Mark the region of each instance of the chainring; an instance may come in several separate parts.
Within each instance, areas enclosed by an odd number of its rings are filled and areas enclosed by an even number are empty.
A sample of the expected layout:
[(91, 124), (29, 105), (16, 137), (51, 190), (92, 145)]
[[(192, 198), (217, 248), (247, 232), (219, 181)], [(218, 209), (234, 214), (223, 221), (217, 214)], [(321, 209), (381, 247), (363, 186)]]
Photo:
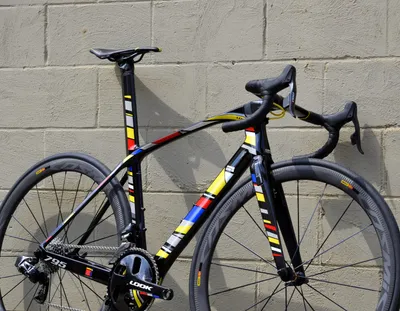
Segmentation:
[[(156, 262), (151, 254), (147, 251), (143, 249), (134, 247), (128, 249), (121, 253), (115, 261), (111, 274), (107, 289), (108, 293), (109, 302), (112, 308), (111, 309), (126, 311), (140, 311), (149, 310), (154, 300), (149, 294), (135, 290), (127, 290), (114, 286), (113, 278), (116, 273), (120, 275), (122, 270), (125, 268), (133, 269), (135, 267), (130, 267), (123, 266), (126, 258), (141, 258), (140, 266), (144, 265), (148, 267), (146, 275), (138, 275), (139, 278), (154, 283), (159, 283), (159, 274)], [(121, 308), (121, 295), (125, 299), (125, 304), (124, 308)], [(129, 282), (128, 275), (127, 276), (127, 283)], [(122, 274), (126, 275), (126, 271)]]

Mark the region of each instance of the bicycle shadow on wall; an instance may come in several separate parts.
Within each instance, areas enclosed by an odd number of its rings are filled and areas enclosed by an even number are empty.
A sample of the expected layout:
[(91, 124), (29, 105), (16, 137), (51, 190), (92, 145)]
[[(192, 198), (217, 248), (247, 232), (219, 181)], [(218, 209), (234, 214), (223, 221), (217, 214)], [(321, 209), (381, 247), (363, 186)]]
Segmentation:
[[(356, 202), (352, 203), (350, 198), (345, 198), (337, 197), (333, 194), (330, 198), (324, 198), (321, 203), (322, 211), (322, 225), (325, 237), (337, 224), (336, 230), (338, 236), (342, 240), (347, 238), (353, 234), (357, 234), (344, 244), (352, 243), (352, 254), (362, 254), (369, 259), (378, 257), (381, 253), (380, 247), (373, 226), (364, 230), (371, 222), (366, 214)], [(374, 131), (369, 128), (365, 128), (361, 133), (362, 137), (361, 142), (365, 154), (361, 155), (355, 146), (353, 146), (347, 137), (352, 131), (343, 132), (343, 141), (338, 144), (333, 153), (334, 161), (335, 162), (346, 167), (360, 175), (370, 182), (378, 191), (382, 191), (382, 173), (386, 171), (383, 160), (383, 152), (380, 141), (379, 133)], [(347, 264), (358, 261), (353, 258), (346, 258), (347, 251), (339, 245), (332, 250), (332, 255), (324, 258), (332, 264)], [(381, 264), (380, 260), (370, 262), (372, 265)], [(345, 212), (346, 213), (337, 225), (338, 220), (344, 211)], [(356, 232), (363, 230), (360, 234)]]
[[(153, 241), (149, 235), (149, 246), (160, 247), (172, 232), (199, 197), (204, 190), (209, 186), (222, 167), (226, 164), (227, 160), (217, 140), (209, 132), (201, 131), (162, 148), (149, 156), (146, 162), (148, 166), (147, 187), (148, 191), (176, 192), (183, 197), (187, 208), (185, 212), (174, 209), (175, 215), (170, 214), (168, 206), (161, 206), (159, 211), (165, 215), (160, 218), (167, 228), (166, 235), (155, 232)], [(138, 103), (138, 114), (142, 124), (156, 124), (160, 129), (149, 129), (147, 133), (147, 143), (166, 135), (176, 129), (195, 123), (174, 110), (155, 94), (136, 76), (136, 83)], [(154, 310), (166, 310), (188, 309), (189, 299), (186, 293), (188, 285), (188, 278), (190, 266), (190, 262), (177, 262), (171, 269), (171, 273), (167, 276), (164, 284), (174, 289), (175, 298), (172, 302), (155, 301)], [(193, 253), (195, 242), (191, 242), (182, 255), (186, 257)], [(209, 169), (210, 165), (215, 167), (214, 174), (201, 175), (201, 171)], [(175, 120), (179, 126), (171, 128), (169, 120)], [(158, 168), (162, 168), (162, 173), (157, 175)], [(148, 211), (152, 208), (159, 208), (148, 206)], [(150, 103), (144, 106), (139, 103)], [(199, 121), (206, 116), (200, 116)], [(174, 278), (175, 272), (179, 277)], [(152, 228), (148, 231), (151, 235)], [(200, 194), (192, 194), (196, 191)], [(192, 240), (196, 241), (197, 236)]]

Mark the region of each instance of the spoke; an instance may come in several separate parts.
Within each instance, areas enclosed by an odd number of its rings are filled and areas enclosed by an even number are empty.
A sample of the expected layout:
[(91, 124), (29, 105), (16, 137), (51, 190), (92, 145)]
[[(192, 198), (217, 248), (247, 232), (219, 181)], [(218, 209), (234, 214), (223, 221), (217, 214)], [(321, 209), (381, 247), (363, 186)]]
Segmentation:
[(89, 242), (85, 243), (85, 245), (91, 244), (96, 242), (110, 238), (118, 235), (118, 233), (117, 233), (115, 234), (114, 234), (104, 237), (94, 240), (93, 240)]
[[(53, 175), (51, 175), (52, 182), (56, 198), (58, 206), (59, 214), (58, 212), (57, 223), (57, 228), (59, 224), (59, 220), (61, 217), (61, 223), (65, 222), (64, 221), (62, 214), (61, 206), (60, 203), (54, 181)], [(66, 230), (64, 227), (64, 235), (66, 235)], [(68, 237), (66, 237), (67, 241), (69, 244)]]
[[(80, 284), (82, 291), (80, 291), (80, 290), (74, 279), (71, 276), (71, 274), (68, 274), (70, 278), (74, 284), (80, 294), (82, 298), (86, 303), (86, 304), (89, 309), (89, 311), (91, 311), (90, 305), (89, 305), (87, 297), (82, 285), (83, 284)], [(80, 279), (79, 280), (80, 282)]]
[(71, 214), (73, 210), (76, 202), (78, 192), (81, 180), (83, 174), (81, 172), (80, 174), (80, 178), (79, 176), (78, 184), (76, 189), (74, 198), (71, 208)]
[(96, 182), (94, 180), (91, 186), (87, 192), (87, 193), (84, 199), (86, 199), (89, 194), (92, 190), (92, 189)]
[(244, 310), (245, 311), (251, 310), (253, 309), (254, 311), (254, 307), (268, 299), (269, 299), (274, 295), (282, 291), (283, 290), (285, 289), (283, 288), (281, 288), (278, 292), (277, 289), (282, 282), (281, 280), (275, 288), (273, 292), (270, 296), (268, 296), (265, 298), (256, 303)]
[(65, 187), (65, 183), (66, 179), (67, 171), (65, 171), (64, 177), (62, 190), (60, 203), (60, 207), (62, 207), (63, 197)]
[(264, 262), (270, 265), (275, 269), (277, 268), (269, 261), (263, 258), (249, 248), (244, 245), (227, 234), (228, 233), (223, 232), (223, 233), (238, 244), (240, 245), (259, 258)]
[(20, 276), (24, 276), (20, 273), (18, 274), (16, 274), (3, 277), (0, 277), (0, 279), (12, 278), (13, 277)]
[(370, 259), (361, 261), (351, 264), (350, 264), (336, 268), (321, 272), (310, 275), (309, 277), (313, 277), (314, 276), (323, 274), (328, 273), (334, 271), (340, 270), (341, 269), (350, 267), (363, 263), (375, 260), (382, 258), (382, 256), (380, 256)]
[[(52, 303), (51, 302), (50, 298), (51, 294), (51, 285), (52, 283), (50, 278), (49, 285), (49, 291), (47, 296), (49, 297), (47, 297), (48, 303)], [(49, 310), (49, 304), (48, 305), (46, 309), (47, 310)]]
[[(57, 292), (58, 288), (59, 288), (62, 281), (65, 276), (65, 275), (67, 271), (68, 270), (65, 270), (63, 276), (62, 275), (61, 280), (60, 282), (57, 286), (54, 291), (54, 293), (50, 301), (49, 301), (51, 304)], [(51, 282), (50, 284), (50, 290), (51, 288)]]
[[(272, 297), (273, 296), (284, 289), (285, 288), (283, 288), (278, 291), (277, 290), (280, 285), (282, 282), (281, 280), (278, 285), (275, 288), (273, 292), (270, 296), (266, 298), (267, 300), (265, 304), (263, 306), (261, 310), (262, 311), (263, 311), (267, 304), (268, 304)], [(265, 300), (264, 298), (263, 302)]]
[(318, 290), (312, 286), (308, 284), (305, 284), (309, 287), (318, 293), (331, 302), (343, 310), (347, 311), (347, 309), (346, 309), (339, 304), (334, 301), (330, 298), (325, 295)]
[(241, 288), (257, 284), (271, 280), (276, 278), (279, 276), (275, 276), (270, 278), (257, 281), (245, 284), (221, 291), (215, 293), (209, 294), (209, 296), (213, 296), (224, 293)]
[(82, 289), (85, 299), (87, 305), (89, 309), (89, 311), (91, 311), (91, 309), (89, 305), (89, 304), (85, 291), (83, 287), (82, 282), (80, 278), (80, 276), (78, 276), (79, 282), (80, 280), (80, 285)]
[(22, 225), (14, 215), (12, 215), (12, 218), (17, 221), (18, 225), (19, 223), (21, 227), (37, 242), (37, 244), (41, 244), (40, 243), (30, 232), (31, 231), (29, 231), (25, 228), (26, 227)]
[(308, 301), (305, 297), (303, 291), (300, 292), (296, 286), (295, 287), (295, 288), (300, 295), (301, 295), (303, 299), (303, 304), (304, 302), (305, 301), (310, 308), (314, 311), (315, 311), (315, 310)]
[[(66, 300), (67, 304), (69, 308), (71, 307), (68, 300), (65, 290), (65, 289), (61, 281), (60, 280), (61, 287), (59, 288), (63, 290), (62, 291), (64, 294), (64, 296)], [(59, 277), (60, 277), (60, 273), (58, 272)]]
[(226, 267), (234, 269), (242, 270), (244, 271), (257, 272), (257, 273), (269, 275), (276, 276), (276, 274), (272, 273), (264, 272), (256, 270), (245, 268), (233, 266), (232, 265), (222, 264), (212, 262), (210, 263), (219, 266)]
[[(61, 272), (57, 271), (58, 276), (60, 280), (59, 292), (60, 294), (60, 303), (61, 307), (63, 305), (62, 300), (62, 288), (61, 290), (62, 286), (62, 281), (60, 277), (60, 273)], [(64, 275), (65, 277), (65, 274)]]
[(3, 258), (16, 258), (17, 255), (1, 255), (0, 257)]
[[(5, 236), (19, 240), (25, 241), (30, 243), (39, 244), (37, 240), (35, 241), (22, 238), (7, 234), (5, 234)], [(3, 255), (2, 257), (4, 257)]]
[(283, 287), (285, 288), (285, 311), (287, 311), (288, 306), (287, 291), (287, 286)]
[(102, 301), (105, 300), (100, 296), (93, 290), (83, 281), (77, 276), (73, 273), (71, 271), (71, 273), (75, 278), (79, 279), (81, 283), (91, 291)]
[[(12, 288), (4, 295), (2, 296), (2, 300), (3, 299), (13, 290), (24, 281), (28, 278), (26, 276), (20, 281)], [(21, 276), (23, 276), (22, 274)]]
[(47, 237), (47, 236), (40, 225), (37, 219), (32, 211), (30, 207), (27, 203), (24, 197), (23, 200), (25, 204), (29, 210), (32, 216), (37, 224), (39, 228), (43, 234), (46, 239)]
[[(81, 172), (79, 177), (78, 184), (76, 188), (73, 202), (71, 207), (70, 214), (73, 212), (76, 201), (79, 188), (81, 180), (83, 174)], [(63, 241), (65, 241), (65, 238), (69, 229), (71, 225), (71, 224), (72, 223), (68, 224), (67, 228), (64, 232), (64, 234), (62, 238)]]
[(268, 241), (268, 236), (266, 235), (265, 230), (261, 229), (256, 221), (247, 210), (244, 206), (241, 207), (245, 210), (249, 217), (250, 217), (257, 227), (266, 238)]
[(49, 235), (48, 232), (46, 221), (44, 215), (43, 207), (41, 201), (37, 185), (35, 186), (36, 188), (37, 194), (39, 202), (41, 208), (41, 212), (44, 223), (46, 234), (47, 237)]
[(87, 230), (72, 241), (71, 240), (71, 244), (72, 244), (78, 240), (79, 239), (86, 234), (86, 232), (90, 231), (91, 230), (96, 226), (100, 225), (101, 223), (105, 221), (110, 217), (114, 215), (114, 212), (111, 213), (111, 214), (102, 220), (98, 223), (94, 225)]
[[(333, 227), (330, 232), (324, 240), (323, 242), (315, 253), (313, 257), (314, 258), (315, 258), (314, 256), (321, 250), (325, 243), (328, 239), (336, 227), (344, 216), (347, 211), (351, 205), (354, 201), (354, 199), (352, 199), (352, 200), (348, 205)], [(306, 265), (305, 272), (311, 263), (312, 263), (313, 259)]]
[(353, 234), (345, 239), (341, 241), (324, 251), (318, 254), (311, 259), (305, 262), (304, 262), (295, 268), (295, 270), (299, 267), (304, 265), (311, 261), (317, 257), (318, 257), (329, 251), (343, 243), (353, 237), (367, 229), (371, 226), (372, 226), (372, 223), (371, 223), (359, 231)]
[[(33, 286), (31, 288), (19, 302), (12, 310), (14, 310), (20, 305), (23, 300), (24, 302), (24, 300), (35, 287), (35, 284), (33, 284)], [(37, 288), (36, 289), (37, 291)]]
[(26, 311), (30, 311), (29, 310), (34, 299), (36, 295), (37, 291), (39, 287), (40, 286), (37, 286), (35, 291), (31, 299), (27, 309)]
[(302, 287), (300, 287), (301, 294), (303, 299), (303, 302), (304, 310), (307, 311), (306, 303), (305, 302), (304, 295)]
[[(298, 242), (300, 238), (300, 222), (299, 215), (300, 211), (299, 204), (300, 206), (299, 195), (299, 180), (297, 180), (297, 237), (298, 235), (297, 240)], [(294, 291), (293, 292), (294, 294)]]
[(288, 302), (287, 307), (288, 308), (293, 297), (295, 290), (295, 288), (293, 288), (293, 290)]
[(293, 257), (292, 255), (291, 262), (292, 262), (294, 257), (296, 256), (300, 246), (303, 240), (311, 222), (316, 211), (324, 195), (325, 191), (327, 187), (327, 184), (325, 184), (325, 186), (319, 199), (313, 211), (306, 227), (303, 233), (302, 237), (297, 246), (296, 251), (295, 250)]
[(376, 290), (368, 288), (358, 286), (350, 285), (342, 283), (335, 282), (323, 280), (322, 279), (312, 278), (308, 277), (309, 280), (313, 280), (315, 281), (327, 283), (342, 286), (352, 288), (363, 290), (375, 292), (381, 292), (378, 290)]
[(61, 216), (61, 220), (63, 223), (63, 218), (61, 210), (60, 202), (58, 198), (58, 195), (56, 189), (54, 179), (52, 174), (51, 176), (52, 182), (56, 198), (58, 206), (59, 212), (57, 220), (57, 227), (59, 224), (59, 220)]

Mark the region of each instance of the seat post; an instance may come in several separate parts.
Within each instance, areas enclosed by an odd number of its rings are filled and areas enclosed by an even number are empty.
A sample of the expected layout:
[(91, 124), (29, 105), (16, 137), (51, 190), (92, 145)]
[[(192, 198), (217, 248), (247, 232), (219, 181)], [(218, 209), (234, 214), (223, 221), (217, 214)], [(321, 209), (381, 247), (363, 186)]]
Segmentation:
[[(126, 148), (128, 156), (139, 146), (139, 135), (137, 117), (137, 111), (135, 85), (134, 70), (134, 63), (132, 57), (118, 63), (121, 73), (123, 86), (122, 91), (125, 126)], [(132, 217), (132, 221), (134, 224), (138, 224), (136, 228), (136, 245), (142, 248), (146, 248), (145, 225), (143, 203), (142, 185), (141, 170), (141, 159), (132, 162), (132, 164), (127, 167), (128, 181), (128, 191)]]
[(122, 88), (124, 117), (126, 130), (126, 144), (127, 156), (139, 145), (139, 140), (138, 125), (137, 116), (136, 93), (135, 87), (134, 68), (134, 63), (132, 59), (128, 59), (118, 64), (121, 71), (122, 82), (123, 86)]

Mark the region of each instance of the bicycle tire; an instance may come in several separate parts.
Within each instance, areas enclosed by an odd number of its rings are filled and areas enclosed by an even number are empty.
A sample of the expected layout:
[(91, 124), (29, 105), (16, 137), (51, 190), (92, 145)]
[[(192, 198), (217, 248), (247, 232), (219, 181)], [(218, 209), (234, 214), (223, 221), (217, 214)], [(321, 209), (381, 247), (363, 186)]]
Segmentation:
[[(9, 267), (11, 262), (5, 261), (14, 256), (8, 247), (13, 247), (11, 242), (19, 241), (15, 257), (22, 255), (28, 256), (37, 246), (29, 242), (43, 241), (45, 235), (56, 228), (48, 225), (55, 222), (55, 216), (57, 216), (57, 225), (63, 218), (63, 213), (68, 216), (71, 210), (77, 206), (79, 200), (83, 200), (94, 187), (105, 179), (111, 172), (106, 166), (91, 156), (77, 153), (63, 153), (51, 156), (32, 166), (14, 185), (5, 198), (0, 208), (0, 244), (2, 265), (15, 270), (13, 274), (19, 273), (15, 267)], [(93, 235), (97, 237), (99, 242), (95, 242), (90, 245), (96, 245), (100, 243), (106, 244), (118, 241), (118, 244), (112, 246), (119, 246), (120, 239), (118, 234), (130, 223), (130, 208), (123, 188), (115, 177), (99, 194), (105, 196), (100, 206), (109, 200), (113, 212), (105, 218), (106, 214), (96, 226), (93, 231)], [(66, 294), (63, 282), (66, 270), (57, 271), (59, 281), (60, 300), (63, 301), (63, 295), (71, 297), (64, 298), (64, 303), (68, 302), (70, 308), (69, 298), (73, 300), (75, 294), (86, 309), (91, 304), (90, 300), (99, 299), (99, 297), (89, 297), (94, 294), (88, 290), (79, 276), (75, 280), (71, 275), (67, 282), (73, 282), (77, 288), (73, 294)], [(30, 281), (26, 279), (14, 289), (26, 295), (21, 301), (16, 300), (18, 295), (11, 292), (8, 299), (11, 305), (5, 305), (6, 291), (1, 290), (0, 303), (0, 310), (9, 310), (19, 301), (19, 305), (13, 308), (24, 310), (31, 308), (36, 309), (31, 298), (33, 292)], [(64, 240), (68, 239), (69, 229), (73, 237), (79, 237), (79, 229), (85, 228), (86, 220), (89, 225), (92, 218), (85, 216), (85, 208), (66, 230)], [(60, 212), (51, 219), (46, 216), (54, 214), (45, 204), (49, 202), (50, 195), (54, 195), (57, 199), (53, 210), (57, 210), (57, 203)], [(113, 236), (102, 240), (100, 231), (104, 229), (108, 232), (112, 232)], [(95, 206), (94, 213), (99, 202), (94, 199), (91, 203)], [(57, 281), (56, 272), (52, 272), (52, 278)], [(49, 292), (48, 296), (50, 302), (50, 297), (57, 295)], [(54, 184), (59, 181), (62, 186), (62, 192), (60, 193), (61, 186)], [(20, 232), (22, 236), (17, 236), (12, 232)], [(27, 253), (23, 253), (25, 245), (27, 246)], [(41, 211), (37, 208), (40, 202)], [(88, 244), (94, 241), (92, 237)], [(107, 293), (102, 291), (103, 297)], [(75, 180), (75, 176), (81, 176)], [(37, 198), (33, 195), (37, 192)], [(14, 280), (10, 277), (9, 282)], [(54, 191), (50, 189), (54, 186)], [(20, 290), (22, 285), (24, 290)]]
[[(383, 276), (376, 310), (395, 311), (399, 310), (400, 284), (399, 274), (400, 270), (400, 238), (398, 226), (392, 213), (382, 197), (370, 184), (354, 173), (336, 164), (324, 160), (312, 159), (298, 159), (274, 164), (271, 169), (275, 180), (279, 183), (301, 180), (326, 183), (346, 193), (367, 213), (376, 233), (382, 252), (383, 267), (381, 267)], [(256, 195), (251, 180), (247, 179), (228, 193), (213, 212), (200, 238), (195, 250), (191, 267), (189, 287), (190, 295), (190, 306), (192, 311), (206, 311), (211, 310), (209, 296), (212, 295), (209, 282), (210, 275), (218, 275), (213, 267), (215, 263), (220, 270), (224, 268), (230, 270), (236, 266), (225, 268), (222, 259), (218, 262), (213, 262), (214, 252), (224, 230), (237, 212), (244, 209), (244, 204)], [(212, 310), (239, 310), (241, 295), (240, 291), (238, 297), (231, 296), (229, 301), (222, 300), (221, 304), (228, 302), (228, 308), (218, 308), (217, 297), (212, 302), (213, 306)], [(259, 291), (255, 293), (255, 305), (247, 310), (258, 310), (263, 305), (262, 311), (277, 291), (277, 287), (268, 298), (265, 305), (256, 301), (260, 291), (260, 285), (253, 285)], [(331, 310), (342, 309), (330, 303), (325, 297), (320, 299), (325, 302), (323, 310)], [(282, 308), (266, 308), (266, 310), (285, 310), (287, 306), (287, 299)], [(217, 277), (226, 283), (227, 274)], [(305, 302), (303, 297), (304, 310), (309, 310), (310, 306)], [(346, 181), (357, 190), (352, 190), (346, 185)], [(341, 308), (347, 310), (356, 309), (360, 307), (352, 305), (351, 309)], [(289, 295), (286, 296), (287, 286), (284, 287), (286, 300)], [(358, 269), (350, 265), (346, 268)], [(220, 294), (230, 294), (226, 290)], [(346, 266), (335, 271), (345, 270)], [(349, 296), (356, 300), (357, 295)], [(331, 286), (341, 287), (337, 283)], [(231, 305), (236, 303), (236, 309)], [(303, 304), (298, 308), (303, 310)], [(269, 249), (268, 241), (265, 246)], [(327, 272), (332, 274), (333, 269)], [(325, 292), (328, 298), (330, 294)], [(302, 296), (299, 291), (298, 296)], [(239, 274), (236, 278), (240, 278)], [(289, 302), (293, 296), (293, 292)]]

